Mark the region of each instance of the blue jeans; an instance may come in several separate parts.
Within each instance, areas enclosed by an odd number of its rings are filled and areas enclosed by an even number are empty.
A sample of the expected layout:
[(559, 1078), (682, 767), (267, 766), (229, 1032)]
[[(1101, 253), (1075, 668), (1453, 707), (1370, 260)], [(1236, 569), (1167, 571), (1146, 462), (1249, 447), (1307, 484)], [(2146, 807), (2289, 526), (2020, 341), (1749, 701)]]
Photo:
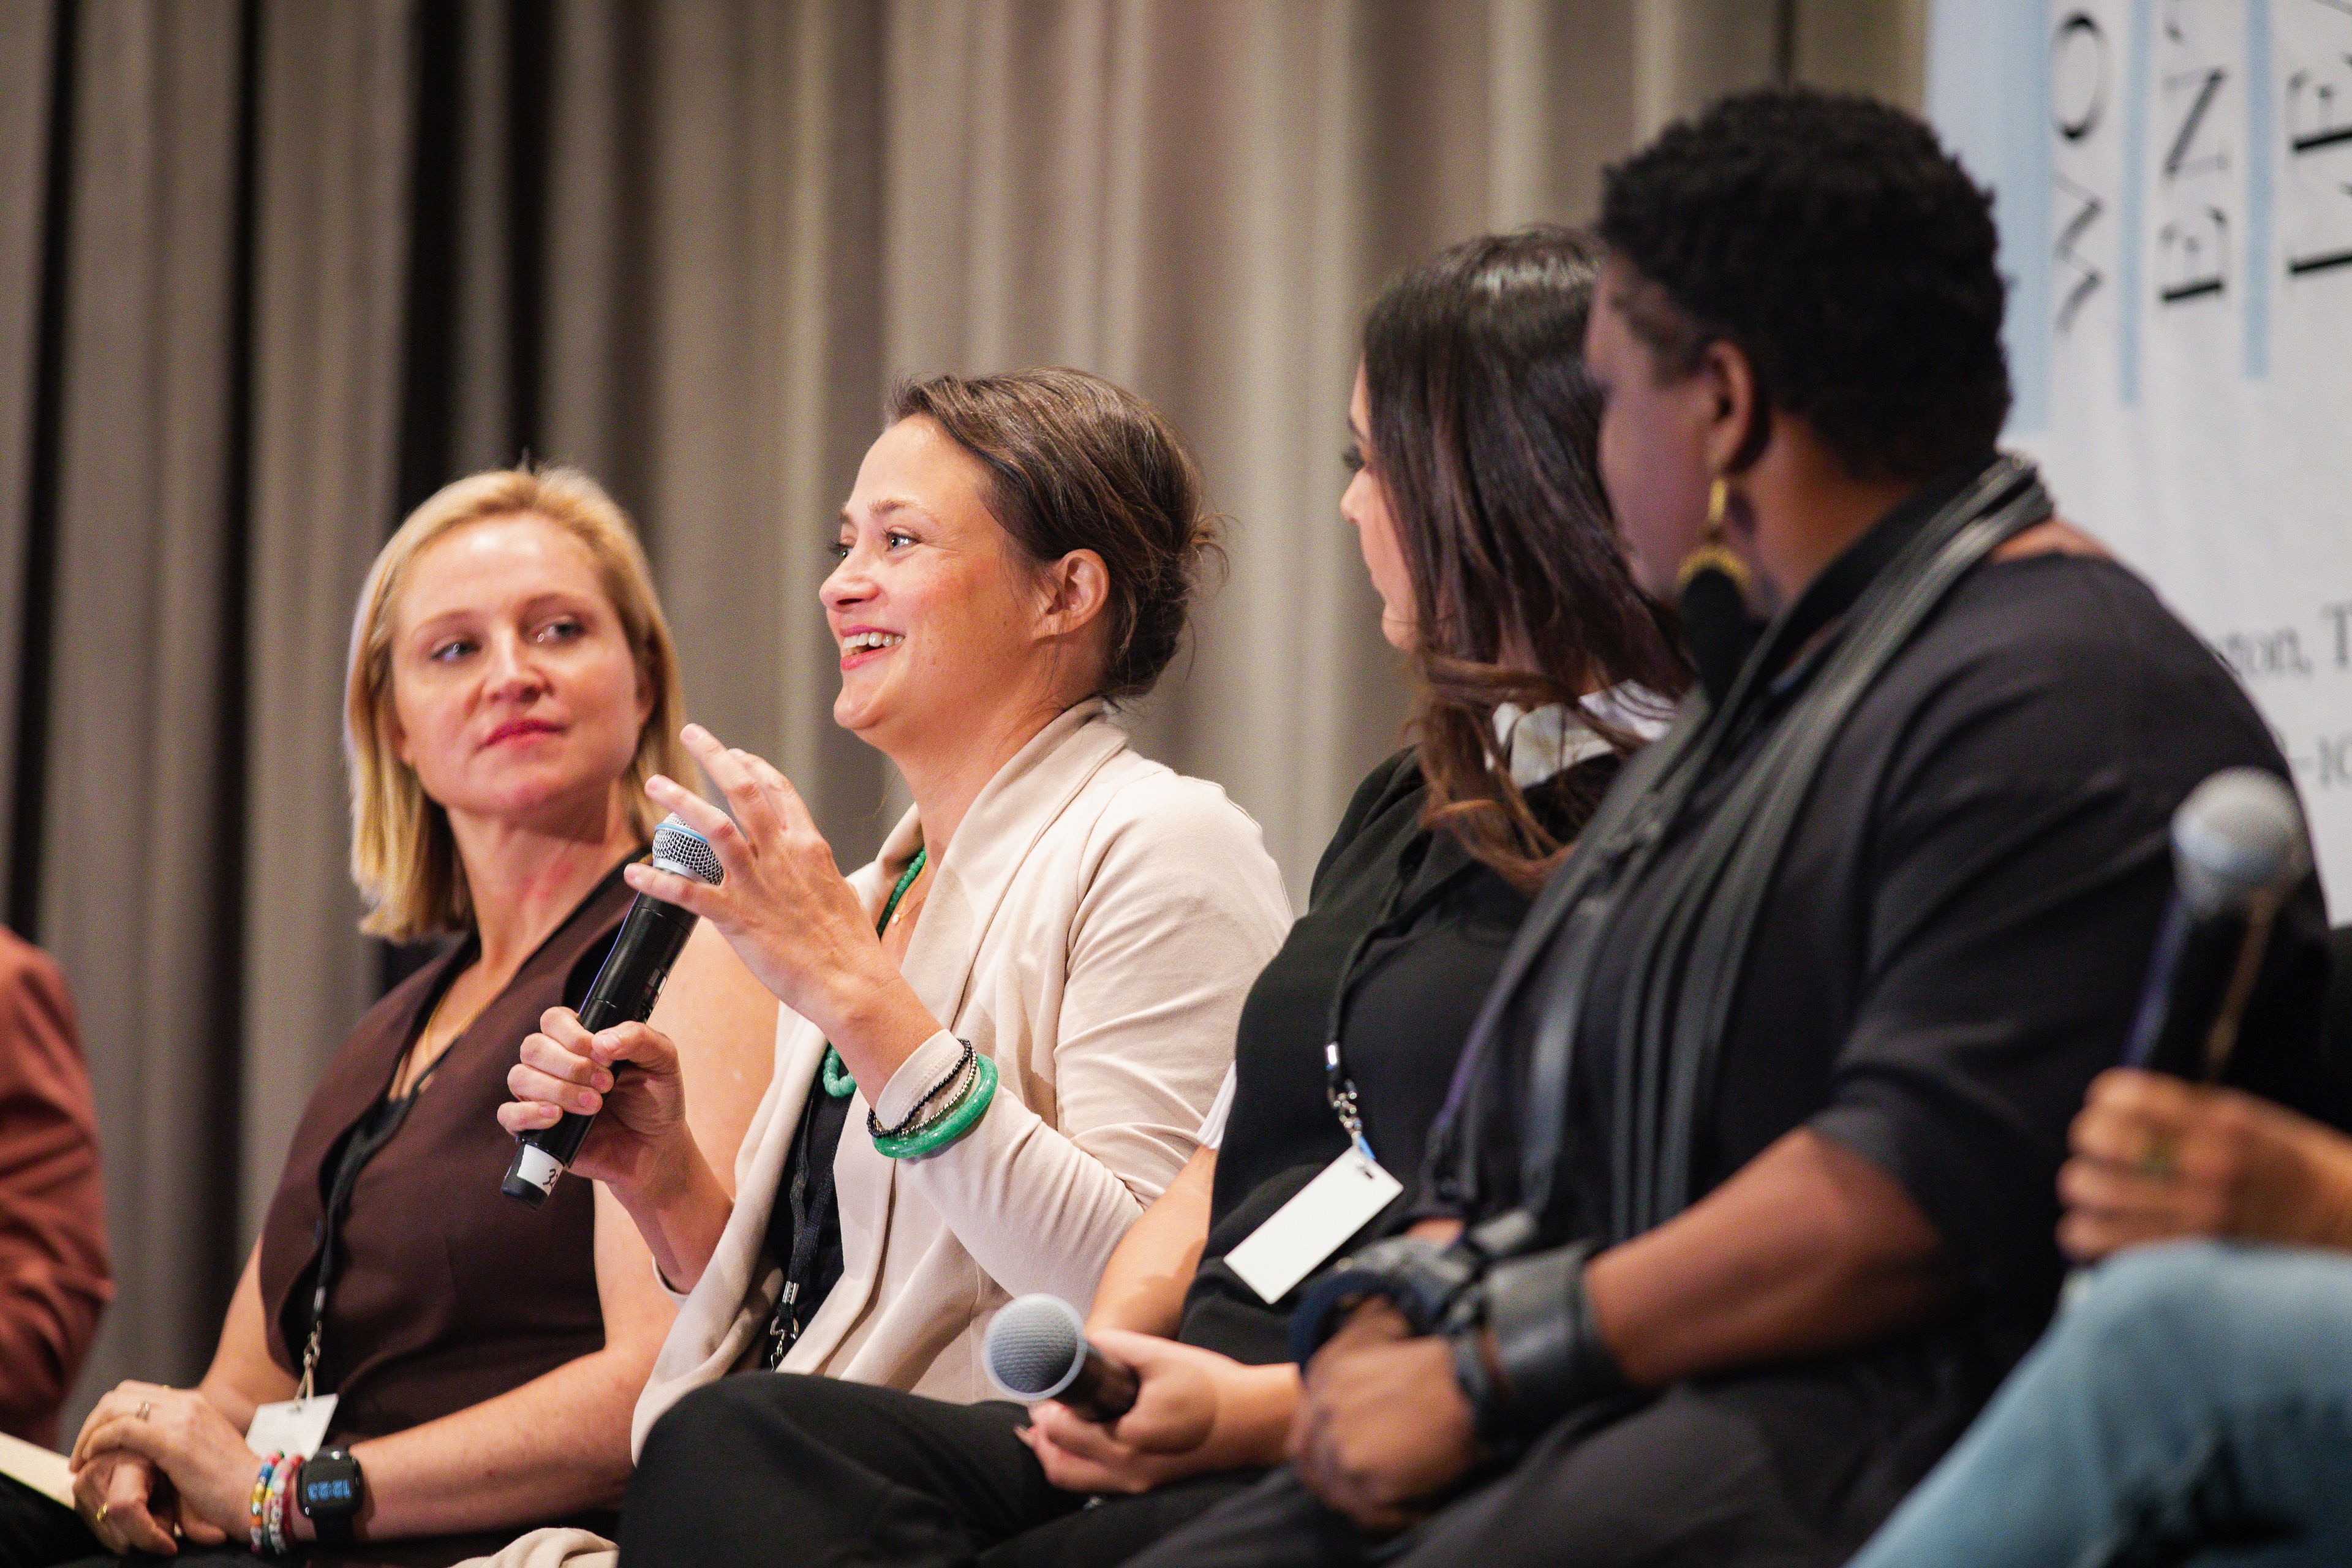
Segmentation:
[(1977, 1424), (1855, 1559), (1850, 1568), (2113, 1568), (2183, 1563), (2294, 1568), (2352, 1565), (2352, 1256), (2199, 1243), (2136, 1250), (2100, 1268), (1998, 1394)]

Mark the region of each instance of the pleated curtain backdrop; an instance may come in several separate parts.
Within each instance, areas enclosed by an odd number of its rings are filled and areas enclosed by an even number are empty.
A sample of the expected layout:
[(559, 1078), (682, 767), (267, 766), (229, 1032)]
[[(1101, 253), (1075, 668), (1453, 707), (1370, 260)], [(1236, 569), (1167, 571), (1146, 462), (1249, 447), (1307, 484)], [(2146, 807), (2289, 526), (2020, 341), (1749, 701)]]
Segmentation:
[(1223, 784), (1260, 821), (1297, 895), (1350, 787), (1399, 738), (1406, 692), (1336, 502), (1355, 329), (1367, 297), (1393, 268), (1480, 229), (1589, 214), (1601, 165), (1670, 116), (1732, 86), (1795, 76), (1916, 100), (1921, 0), (0, 0), (0, 857), (9, 923), (58, 955), (74, 986), (97, 1088), (119, 1295), (69, 1419), (121, 1376), (196, 1377), (319, 1068), (399, 960), (356, 934), (337, 713), (350, 612), (366, 563), (405, 510), (451, 477), (525, 456), (580, 463), (609, 485), (643, 527), (682, 647), (690, 709), (721, 735), (778, 760), (811, 800), (845, 864), (869, 855), (896, 806), (879, 759), (830, 723), (835, 658), (814, 600), (833, 522), (896, 375), (1058, 362), (1096, 370), (1152, 398), (1187, 435), (1230, 528), (1230, 574), (1203, 609), (1197, 643), (1132, 721), (1148, 752)]

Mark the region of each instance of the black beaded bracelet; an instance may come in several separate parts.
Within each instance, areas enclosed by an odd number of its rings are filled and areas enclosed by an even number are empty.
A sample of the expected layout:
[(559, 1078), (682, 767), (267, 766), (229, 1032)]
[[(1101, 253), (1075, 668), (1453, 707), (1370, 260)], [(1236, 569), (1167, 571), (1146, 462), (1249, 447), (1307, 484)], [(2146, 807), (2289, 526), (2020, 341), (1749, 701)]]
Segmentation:
[(971, 1042), (958, 1038), (961, 1050), (956, 1062), (944, 1078), (917, 1100), (908, 1115), (894, 1126), (886, 1128), (880, 1124), (875, 1111), (869, 1107), (867, 1121), (869, 1136), (876, 1139), (903, 1137), (918, 1130), (925, 1121), (923, 1110), (960, 1081), (975, 1065), (976, 1053)]

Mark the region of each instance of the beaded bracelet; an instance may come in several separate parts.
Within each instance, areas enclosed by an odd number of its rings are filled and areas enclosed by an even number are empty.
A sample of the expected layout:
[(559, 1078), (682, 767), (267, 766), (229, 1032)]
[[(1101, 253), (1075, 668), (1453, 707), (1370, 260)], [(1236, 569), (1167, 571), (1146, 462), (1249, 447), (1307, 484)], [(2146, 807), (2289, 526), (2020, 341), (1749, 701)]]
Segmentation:
[(956, 1061), (945, 1076), (919, 1098), (906, 1117), (895, 1125), (885, 1128), (870, 1107), (866, 1121), (869, 1136), (876, 1139), (906, 1137), (926, 1123), (946, 1114), (946, 1107), (929, 1118), (923, 1114), (926, 1107), (958, 1087), (975, 1060), (975, 1050), (970, 1042), (958, 1039), (961, 1049)]
[(257, 1555), (264, 1552), (268, 1543), (266, 1515), (272, 1480), (278, 1468), (286, 1457), (283, 1453), (274, 1451), (263, 1458), (249, 1500), (248, 1507), (250, 1548)]
[(304, 1463), (303, 1456), (296, 1455), (290, 1457), (279, 1468), (272, 1483), (272, 1498), (269, 1510), (271, 1525), (271, 1551), (278, 1554), (291, 1554), (296, 1543), (292, 1517), (299, 1495), (299, 1477)]
[(944, 1085), (927, 1109), (893, 1129), (868, 1129), (869, 1136), (880, 1140), (903, 1140), (919, 1136), (937, 1126), (951, 1113), (972, 1090), (977, 1076), (977, 1063), (971, 1062), (961, 1066), (955, 1076)]
[(975, 1126), (992, 1101), (999, 1081), (998, 1070), (991, 1058), (976, 1055), (971, 1085), (939, 1119), (905, 1136), (875, 1138), (874, 1146), (878, 1152), (892, 1159), (917, 1159), (940, 1152), (961, 1139)]

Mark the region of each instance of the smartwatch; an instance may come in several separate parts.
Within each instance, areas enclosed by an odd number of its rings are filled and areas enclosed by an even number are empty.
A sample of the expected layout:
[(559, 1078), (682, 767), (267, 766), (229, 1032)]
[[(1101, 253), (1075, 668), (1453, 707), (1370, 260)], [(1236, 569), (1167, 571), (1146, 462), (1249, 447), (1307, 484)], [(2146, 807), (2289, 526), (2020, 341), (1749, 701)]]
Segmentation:
[(300, 1512), (310, 1521), (320, 1545), (341, 1548), (350, 1545), (353, 1539), (353, 1522), (364, 1500), (364, 1484), (360, 1464), (348, 1448), (339, 1446), (321, 1450), (303, 1465), (297, 1478)]

